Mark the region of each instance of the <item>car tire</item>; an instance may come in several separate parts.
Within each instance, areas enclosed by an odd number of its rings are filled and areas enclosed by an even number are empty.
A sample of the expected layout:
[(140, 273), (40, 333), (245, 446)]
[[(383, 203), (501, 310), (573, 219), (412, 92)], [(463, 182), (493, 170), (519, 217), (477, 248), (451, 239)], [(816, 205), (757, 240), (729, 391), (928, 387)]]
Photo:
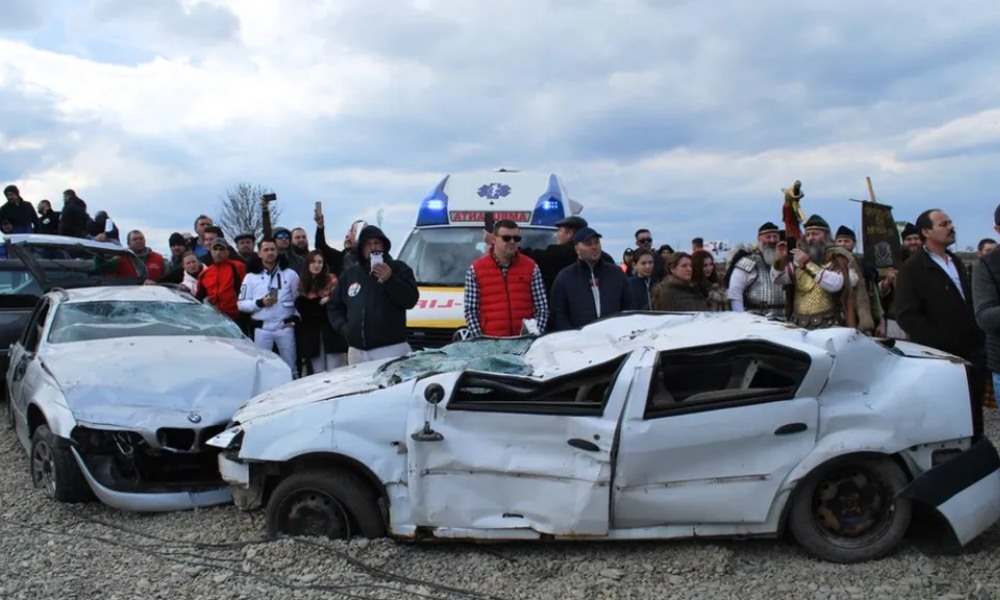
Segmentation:
[(334, 539), (348, 539), (355, 537), (376, 538), (386, 536), (386, 526), (379, 507), (377, 495), (363, 479), (343, 469), (328, 470), (312, 470), (295, 473), (281, 481), (270, 496), (266, 511), (267, 534), (272, 539), (284, 536), (324, 536)]
[(911, 500), (898, 497), (899, 493), (909, 482), (902, 468), (889, 457), (850, 456), (828, 462), (811, 472), (797, 487), (789, 517), (789, 527), (794, 539), (808, 551), (821, 559), (838, 563), (854, 563), (881, 559), (897, 549), (910, 525), (913, 507)]
[(50, 430), (48, 426), (43, 424), (36, 428), (31, 438), (29, 462), (30, 475), (34, 486), (41, 489), (53, 500), (70, 503), (85, 502), (92, 499), (93, 495), (74, 458), (70, 452)]

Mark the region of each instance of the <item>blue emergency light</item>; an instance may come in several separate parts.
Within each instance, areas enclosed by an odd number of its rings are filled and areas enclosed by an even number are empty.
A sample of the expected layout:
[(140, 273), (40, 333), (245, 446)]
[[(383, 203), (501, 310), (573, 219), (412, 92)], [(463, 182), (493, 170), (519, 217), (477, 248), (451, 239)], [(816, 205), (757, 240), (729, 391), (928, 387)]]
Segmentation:
[(449, 225), (448, 211), (448, 196), (444, 191), (444, 187), (449, 177), (447, 175), (436, 187), (432, 194), (426, 197), (422, 202), (418, 212), (417, 221), (416, 226)]
[(562, 195), (558, 179), (555, 174), (551, 174), (549, 180), (548, 186), (545, 192), (539, 199), (536, 205), (531, 222), (532, 225), (545, 226), (553, 226), (565, 217), (565, 210)]

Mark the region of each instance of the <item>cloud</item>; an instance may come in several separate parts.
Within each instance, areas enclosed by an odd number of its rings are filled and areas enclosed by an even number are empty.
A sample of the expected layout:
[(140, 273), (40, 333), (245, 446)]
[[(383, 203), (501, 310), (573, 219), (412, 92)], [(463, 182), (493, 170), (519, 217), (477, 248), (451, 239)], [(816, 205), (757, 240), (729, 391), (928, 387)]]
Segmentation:
[(384, 206), (387, 230), (397, 243), (412, 226), (418, 201), (448, 172), (510, 167), (559, 173), (611, 245), (629, 244), (637, 224), (649, 224), (659, 242), (685, 245), (691, 237), (750, 239), (760, 221), (779, 218), (780, 188), (802, 178), (806, 189), (806, 209), (855, 227), (859, 210), (847, 198), (865, 197), (864, 176), (873, 176), (878, 193), (902, 215), (915, 214), (956, 188), (948, 203), (961, 230), (975, 231), (1000, 179), (993, 174), (1000, 136), (1000, 69), (993, 58), (1000, 52), (1000, 5), (941, 5), (927, 1), (906, 5), (880, 0), (858, 5), (821, 1), (797, 7), (773, 0), (716, 7), (693, 2), (516, 0), (500, 4), (470, 4), (461, 0), (345, 0), (287, 4), (233, 0), (173, 0), (155, 3), (101, 0), (84, 9), (41, 11), (37, 36), (0, 35), (0, 92), (9, 100), (0, 109), (0, 177), (21, 183), (36, 199), (70, 186), (120, 220), (162, 230), (188, 229), (195, 214), (214, 211), (225, 188), (239, 182), (262, 183), (279, 191), (287, 225), (310, 224), (313, 201), (324, 200), (329, 227), (337, 229)]
[(49, 0), (5, 0), (2, 9), (3, 16), (0, 20), (0, 32), (18, 33), (28, 29), (36, 28), (42, 24), (50, 4)]

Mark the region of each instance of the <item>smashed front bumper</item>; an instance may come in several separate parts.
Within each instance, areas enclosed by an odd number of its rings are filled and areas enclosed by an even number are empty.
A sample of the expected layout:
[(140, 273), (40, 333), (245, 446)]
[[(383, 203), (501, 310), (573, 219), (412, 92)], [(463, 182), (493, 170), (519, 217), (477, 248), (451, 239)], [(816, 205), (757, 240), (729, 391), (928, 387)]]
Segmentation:
[(949, 460), (923, 473), (900, 492), (900, 496), (933, 507), (947, 520), (961, 545), (965, 545), (982, 533), (1000, 519), (1000, 458), (996, 449), (988, 439), (983, 438), (971, 447)]
[(229, 503), (233, 500), (229, 487), (223, 486), (216, 489), (199, 491), (153, 492), (148, 493), (119, 491), (111, 489), (97, 481), (76, 448), (71, 446), (70, 450), (90, 488), (101, 502), (113, 508), (126, 511), (143, 512), (164, 512), (184, 510)]

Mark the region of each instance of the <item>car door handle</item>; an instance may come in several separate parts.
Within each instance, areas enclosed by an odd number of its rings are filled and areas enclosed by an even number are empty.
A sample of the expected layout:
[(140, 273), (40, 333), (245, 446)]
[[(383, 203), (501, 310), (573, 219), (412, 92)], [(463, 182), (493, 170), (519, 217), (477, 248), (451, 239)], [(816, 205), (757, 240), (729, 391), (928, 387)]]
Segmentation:
[(24, 361), (20, 361), (16, 367), (14, 373), (14, 379), (15, 381), (19, 380), (23, 377), (26, 372), (27, 367), (27, 363)]
[(786, 435), (807, 431), (808, 427), (805, 423), (798, 422), (800, 423), (791, 423), (780, 426), (774, 431), (774, 435)]
[(591, 452), (596, 452), (600, 451), (600, 447), (594, 443), (587, 440), (576, 438), (568, 439), (567, 443), (571, 446), (575, 448)]

